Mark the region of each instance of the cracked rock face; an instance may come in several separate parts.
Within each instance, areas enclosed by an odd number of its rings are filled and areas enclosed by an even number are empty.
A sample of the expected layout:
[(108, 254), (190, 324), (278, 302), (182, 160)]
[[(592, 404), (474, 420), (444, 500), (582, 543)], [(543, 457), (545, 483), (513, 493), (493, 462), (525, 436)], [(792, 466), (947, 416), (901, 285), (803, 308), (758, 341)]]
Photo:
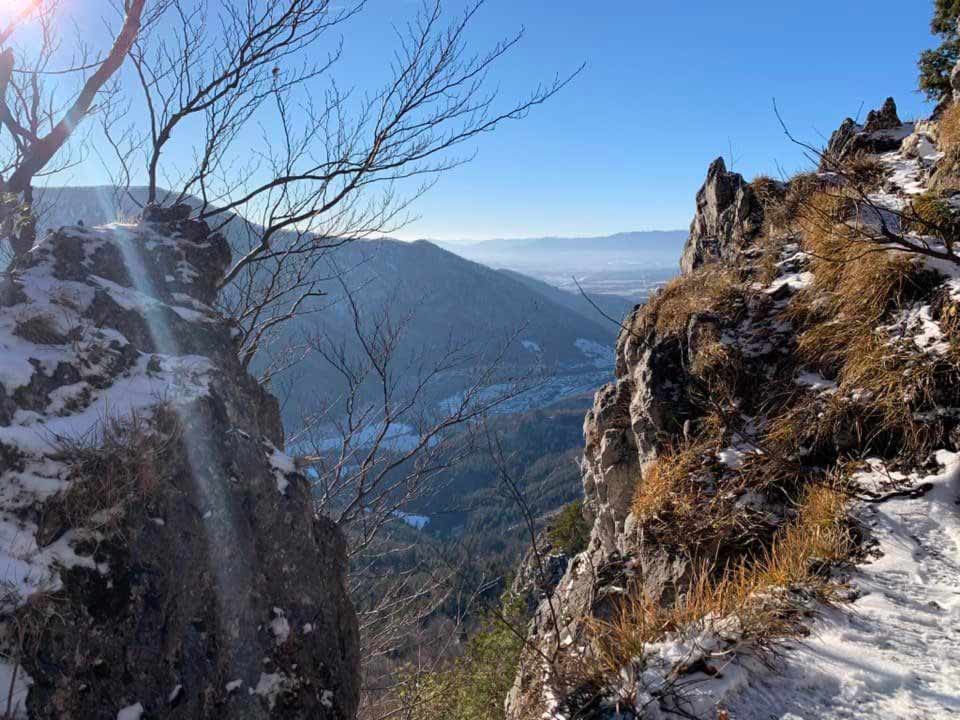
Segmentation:
[(707, 263), (733, 258), (760, 232), (763, 221), (762, 207), (751, 187), (739, 173), (728, 172), (722, 158), (717, 158), (709, 167), (707, 177), (696, 198), (696, 212), (690, 230), (690, 234), (681, 257), (681, 271), (686, 274)]
[[(315, 515), (309, 485), (282, 453), (283, 433), (277, 403), (240, 367), (230, 326), (209, 307), (231, 256), (225, 240), (173, 210), (152, 208), (138, 224), (64, 229), (50, 234), (0, 278), (0, 455), (0, 556), (10, 570), (0, 615), (5, 655), (19, 658), (19, 667), (0, 662), (0, 682), (13, 682), (18, 717), (114, 720), (122, 710), (141, 707), (145, 718), (224, 719), (310, 718), (346, 720), (355, 716), (359, 693), (358, 623), (345, 589), (347, 562), (343, 537), (331, 522)], [(138, 438), (154, 452), (126, 476), (122, 459), (96, 455), (106, 422), (125, 427), (140, 422), (146, 430)], [(78, 496), (95, 505), (88, 513), (77, 513)], [(114, 477), (126, 477), (130, 487), (110, 485)]]

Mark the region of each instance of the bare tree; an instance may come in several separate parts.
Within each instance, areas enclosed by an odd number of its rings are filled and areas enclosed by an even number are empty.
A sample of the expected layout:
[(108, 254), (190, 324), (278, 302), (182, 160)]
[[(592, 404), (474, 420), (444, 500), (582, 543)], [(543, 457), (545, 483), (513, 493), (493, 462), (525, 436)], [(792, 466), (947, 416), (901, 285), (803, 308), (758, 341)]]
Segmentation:
[[(333, 75), (343, 47), (338, 31), (366, 6), (364, 0), (343, 4), (325, 0), (243, 0), (163, 0), (166, 20), (176, 31), (143, 33), (134, 40), (130, 55), (148, 121), (146, 128), (123, 124), (119, 112), (104, 116), (103, 130), (115, 158), (115, 180), (124, 183), (146, 178), (145, 202), (190, 202), (196, 216), (227, 232), (238, 255), (221, 284), (237, 286), (245, 297), (233, 304), (250, 331), (245, 349), (250, 358), (265, 344), (260, 329), (267, 317), (272, 329), (309, 308), (318, 297), (311, 271), (290, 270), (290, 265), (317, 267), (317, 257), (354, 239), (388, 234), (408, 222), (410, 203), (428, 189), (438, 175), (470, 159), (457, 150), (505, 121), (520, 118), (558, 92), (576, 73), (541, 86), (520, 101), (503, 104), (489, 82), (490, 71), (522, 39), (521, 31), (477, 55), (467, 49), (466, 31), (485, 1), (475, 0), (460, 17), (446, 23), (440, 0), (428, 0), (412, 23), (397, 31), (397, 48), (384, 87), (362, 96), (340, 88)], [(169, 152), (179, 142), (180, 153)]]
[[(418, 679), (438, 670), (458, 654), (465, 623), (482, 597), (501, 580), (465, 571), (470, 564), (465, 552), (451, 547), (447, 557), (440, 548), (425, 549), (412, 539), (405, 523), (418, 524), (414, 508), (445, 488), (450, 471), (481, 450), (482, 419), (535, 385), (536, 381), (515, 378), (506, 371), (505, 353), (515, 343), (517, 332), (505, 338), (503, 344), (485, 351), (455, 337), (428, 351), (411, 344), (409, 334), (419, 306), (416, 302), (401, 316), (396, 316), (398, 290), (372, 299), (367, 286), (330, 259), (326, 273), (336, 279), (325, 317), (335, 312), (345, 321), (345, 336), (319, 325), (304, 341), (339, 381), (340, 395), (317, 398), (317, 407), (305, 413), (302, 430), (291, 437), (288, 444), (299, 452), (295, 460), (313, 481), (317, 510), (333, 518), (344, 531), (351, 560), (351, 594), (360, 616), (364, 681), (363, 718), (399, 717), (427, 699), (417, 696)], [(451, 377), (471, 379), (456, 395), (441, 402)], [(427, 559), (407, 565), (397, 559), (416, 550), (425, 553)]]
[[(520, 378), (507, 373), (504, 359), (521, 330), (513, 332), (491, 350), (451, 336), (443, 346), (426, 350), (404, 346), (405, 335), (416, 312), (415, 306), (400, 318), (394, 317), (391, 300), (362, 303), (339, 269), (333, 270), (339, 289), (339, 302), (347, 316), (349, 336), (339, 338), (322, 329), (306, 339), (311, 349), (339, 377), (343, 391), (333, 402), (319, 402), (316, 410), (303, 419), (302, 430), (289, 439), (292, 447), (301, 449), (297, 463), (310, 468), (315, 480), (318, 510), (331, 516), (348, 534), (352, 555), (363, 551), (389, 523), (403, 517), (412, 504), (436, 492), (445, 473), (476, 451), (473, 435), (483, 417), (536, 386), (537, 377)], [(453, 396), (440, 400), (435, 392), (456, 376), (460, 389)]]
[(901, 252), (960, 265), (960, 258), (955, 247), (958, 241), (956, 222), (942, 219), (948, 213), (924, 213), (914, 199), (908, 199), (900, 206), (883, 200), (869, 182), (852, 170), (847, 158), (838, 157), (798, 138), (790, 131), (774, 100), (774, 112), (787, 138), (803, 150), (808, 159), (823, 169), (833, 178), (834, 182), (823, 184), (821, 191), (843, 201), (843, 214), (839, 218), (832, 208), (822, 208), (805, 197), (801, 198), (801, 205), (814, 224), (825, 229), (839, 228), (850, 241), (854, 251), (839, 257), (824, 257), (820, 259), (834, 262), (847, 262), (872, 253)]
[[(63, 67), (56, 64), (62, 54), (59, 30), (61, 0), (40, 0), (26, 6), (0, 33), (0, 126), (4, 132), (3, 143), (4, 157), (0, 166), (0, 191), (10, 198), (5, 204), (6, 234), (15, 255), (26, 252), (33, 244), (35, 231), (29, 210), (34, 180), (46, 174), (61, 171), (70, 165), (70, 158), (61, 155), (65, 146), (85, 118), (95, 111), (97, 100), (114, 92), (111, 82), (128, 55), (141, 29), (146, 0), (125, 0), (122, 9), (122, 21), (106, 54), (95, 54), (82, 41)], [(31, 38), (22, 46), (14, 47), (11, 43), (19, 31), (31, 32), (40, 39)], [(26, 206), (22, 213), (17, 212), (20, 201)]]

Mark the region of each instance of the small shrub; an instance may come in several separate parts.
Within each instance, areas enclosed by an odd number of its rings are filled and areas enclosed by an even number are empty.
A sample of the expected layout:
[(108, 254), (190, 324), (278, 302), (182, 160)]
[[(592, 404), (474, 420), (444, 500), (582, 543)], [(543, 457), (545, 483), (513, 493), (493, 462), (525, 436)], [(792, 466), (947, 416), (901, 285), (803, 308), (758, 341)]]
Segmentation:
[(780, 200), (771, 202), (765, 206), (765, 218), (770, 232), (775, 233), (792, 231), (799, 211), (811, 196), (823, 187), (824, 181), (815, 173), (800, 173), (791, 178), (786, 185), (786, 190)]
[(844, 159), (841, 170), (845, 180), (861, 191), (866, 192), (875, 191), (881, 187), (887, 175), (887, 170), (877, 156), (866, 153), (860, 153)]
[(782, 202), (786, 196), (788, 185), (767, 175), (759, 175), (750, 182), (750, 187), (764, 206), (777, 202)]
[(948, 202), (936, 191), (928, 191), (912, 200), (909, 206), (903, 213), (903, 225), (905, 230), (928, 236), (932, 235), (941, 240), (948, 248), (952, 249), (960, 238), (960, 212)]
[(503, 720), (505, 699), (513, 684), (523, 646), (522, 638), (526, 625), (520, 611), (522, 604), (518, 598), (506, 595), (499, 612), (484, 618), (479, 629), (469, 641), (462, 656), (453, 661), (448, 668), (426, 673), (414, 674), (405, 681), (400, 704), (407, 709), (402, 716), (414, 720), (433, 720), (444, 717), (454, 717), (458, 720)]
[(575, 556), (587, 548), (591, 527), (583, 515), (583, 502), (579, 500), (565, 506), (551, 521), (547, 534), (550, 542), (554, 548), (571, 557)]

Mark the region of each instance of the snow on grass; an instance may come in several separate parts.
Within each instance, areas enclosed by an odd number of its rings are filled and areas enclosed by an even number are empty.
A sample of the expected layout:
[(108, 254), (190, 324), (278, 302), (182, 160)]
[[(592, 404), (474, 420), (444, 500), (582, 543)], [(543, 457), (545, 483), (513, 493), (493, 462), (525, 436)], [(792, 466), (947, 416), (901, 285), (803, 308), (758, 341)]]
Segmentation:
[[(3, 612), (11, 612), (38, 593), (55, 592), (61, 587), (60, 570), (81, 565), (107, 575), (109, 567), (97, 565), (91, 557), (78, 556), (73, 548), (77, 540), (94, 538), (92, 530), (72, 529), (44, 548), (37, 543), (37, 521), (42, 503), (54, 494), (66, 489), (71, 468), (57, 456), (63, 441), (89, 442), (96, 439), (98, 430), (106, 421), (134, 416), (148, 417), (159, 404), (177, 405), (194, 401), (208, 393), (213, 366), (208, 358), (196, 355), (143, 354), (118, 362), (129, 343), (117, 330), (101, 327), (84, 316), (99, 292), (108, 292), (120, 306), (140, 313), (159, 306), (170, 307), (184, 319), (197, 322), (208, 319), (199, 309), (173, 307), (160, 300), (91, 274), (83, 281), (57, 278), (51, 242), (76, 244), (81, 252), (79, 267), (93, 269), (93, 252), (109, 243), (121, 246), (134, 238), (130, 227), (113, 226), (94, 230), (69, 228), (39, 241), (32, 251), (31, 265), (6, 278), (13, 289), (13, 303), (0, 310), (0, 384), (7, 398), (39, 377), (38, 387), (50, 387), (43, 410), (18, 409), (0, 425), (0, 445), (15, 462), (4, 463), (0, 476), (0, 578)], [(32, 681), (20, 667), (13, 685), (14, 704), (21, 703)], [(10, 688), (14, 671), (13, 658), (0, 661), (0, 686)], [(118, 720), (136, 720), (144, 714), (140, 703), (119, 710)], [(53, 376), (60, 367), (70, 367), (79, 379), (58, 386)]]
[[(912, 477), (913, 484), (932, 483), (932, 491), (919, 498), (897, 498), (860, 508), (860, 515), (877, 543), (878, 557), (863, 564), (850, 579), (860, 596), (851, 606), (826, 611), (812, 627), (813, 635), (805, 641), (789, 643), (773, 672), (754, 672), (736, 687), (713, 695), (733, 720), (765, 720), (769, 718), (943, 720), (960, 716), (960, 577), (960, 455), (941, 450), (936, 456), (944, 470), (930, 477)], [(881, 486), (892, 478), (877, 460), (859, 479), (863, 485)]]
[(883, 328), (894, 338), (912, 341), (919, 350), (942, 355), (949, 351), (950, 345), (944, 336), (939, 324), (932, 317), (930, 304), (915, 304), (898, 312), (893, 323)]
[(809, 371), (805, 371), (798, 374), (794, 381), (797, 384), (819, 392), (829, 392), (834, 391), (838, 388), (837, 382), (824, 378), (821, 374)]
[(813, 280), (813, 274), (808, 271), (788, 273), (776, 279), (765, 291), (768, 294), (773, 294), (779, 291), (784, 287), (788, 287), (790, 290), (795, 291), (802, 289), (810, 285)]
[(728, 447), (717, 453), (717, 461), (731, 469), (739, 469), (743, 464), (748, 453), (742, 447)]

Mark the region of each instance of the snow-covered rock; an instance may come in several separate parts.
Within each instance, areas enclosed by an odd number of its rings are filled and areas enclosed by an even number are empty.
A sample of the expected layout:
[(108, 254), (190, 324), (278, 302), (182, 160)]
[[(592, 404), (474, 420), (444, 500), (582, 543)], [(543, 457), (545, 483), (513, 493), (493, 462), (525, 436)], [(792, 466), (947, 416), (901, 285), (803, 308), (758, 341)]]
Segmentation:
[[(341, 718), (353, 716), (358, 696), (357, 624), (345, 590), (346, 557), (342, 537), (331, 523), (314, 515), (310, 487), (281, 452), (283, 436), (277, 403), (238, 364), (233, 329), (211, 307), (231, 254), (223, 238), (174, 209), (149, 208), (141, 222), (92, 228), (74, 226), (49, 233), (0, 277), (0, 561), (4, 574), (0, 627), (3, 646), (0, 683), (11, 691), (17, 717), (101, 719), (159, 717), (228, 718)], [(286, 678), (281, 692), (242, 694), (235, 683), (257, 688), (264, 673)], [(307, 625), (314, 630), (308, 643), (295, 629)]]

